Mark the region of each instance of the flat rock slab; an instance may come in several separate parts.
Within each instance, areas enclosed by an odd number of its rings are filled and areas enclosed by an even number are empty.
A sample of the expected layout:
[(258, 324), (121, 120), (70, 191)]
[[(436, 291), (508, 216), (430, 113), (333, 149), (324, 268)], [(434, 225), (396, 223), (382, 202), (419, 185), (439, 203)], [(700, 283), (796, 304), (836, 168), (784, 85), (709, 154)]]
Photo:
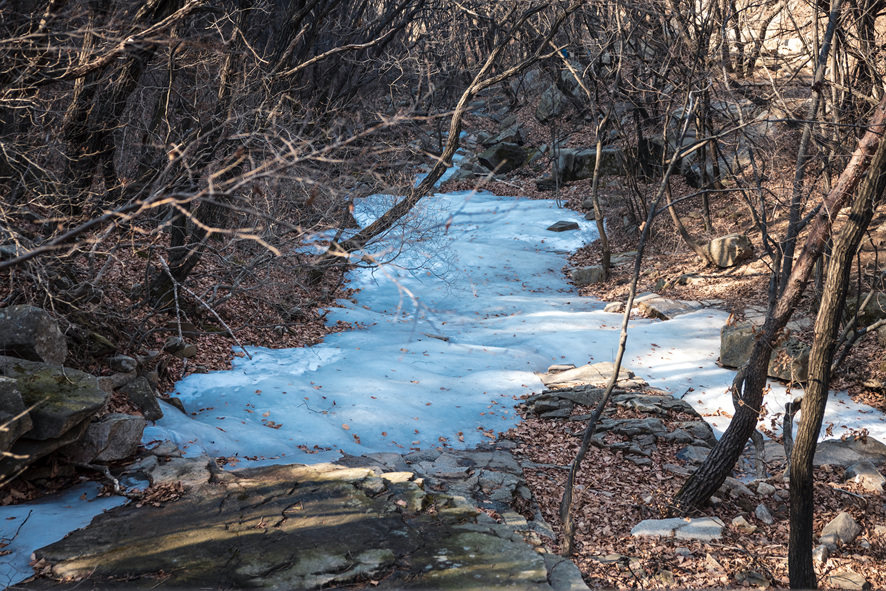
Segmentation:
[[(587, 589), (572, 562), (546, 553), (532, 538), (539, 525), (509, 509), (514, 498), (531, 499), (522, 479), (522, 471), (502, 442), (472, 450), (424, 450), (403, 456), (388, 454), (343, 458), (345, 465), (273, 466), (228, 472), (207, 469), (207, 459), (146, 457), (140, 468), (155, 485), (172, 483), (191, 466), (197, 477), (190, 479), (181, 498), (158, 507), (123, 506), (97, 517), (90, 526), (36, 552), (36, 557), (46, 561), (52, 574), (15, 588), (64, 589), (81, 586), (115, 589), (243, 588), (314, 589), (377, 582), (378, 589), (518, 589), (556, 591)], [(505, 522), (500, 524), (475, 508), (479, 505), (497, 510)], [(175, 470), (165, 470), (167, 464), (175, 464)]]
[(724, 525), (722, 521), (716, 518), (705, 517), (693, 519), (676, 518), (656, 520), (643, 520), (631, 530), (631, 536), (636, 537), (672, 537), (687, 540), (697, 540), (707, 542), (718, 540), (721, 538)]
[(705, 307), (699, 302), (676, 300), (661, 297), (645, 298), (637, 304), (638, 309), (647, 317), (663, 320), (669, 320), (677, 316), (694, 312)]
[[(610, 362), (603, 362), (589, 365), (585, 365), (572, 369), (551, 374), (543, 374), (539, 376), (546, 387), (557, 386), (569, 387), (583, 385), (605, 386), (614, 372), (614, 364)], [(623, 367), (619, 369), (618, 381), (622, 382), (634, 378), (634, 373)]]
[(828, 465), (850, 466), (862, 460), (867, 460), (876, 466), (886, 465), (886, 445), (870, 436), (864, 439), (849, 439), (845, 441), (837, 439), (823, 441), (817, 445), (813, 462), (815, 466)]

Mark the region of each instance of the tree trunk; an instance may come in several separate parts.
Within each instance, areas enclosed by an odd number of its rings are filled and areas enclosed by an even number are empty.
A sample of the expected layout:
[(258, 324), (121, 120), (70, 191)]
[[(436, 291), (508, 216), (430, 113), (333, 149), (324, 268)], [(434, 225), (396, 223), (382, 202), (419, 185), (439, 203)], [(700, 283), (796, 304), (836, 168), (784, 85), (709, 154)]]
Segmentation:
[(814, 330), (814, 339), (809, 362), (809, 381), (803, 398), (801, 422), (791, 458), (790, 501), (789, 568), (790, 585), (792, 589), (816, 589), (816, 579), (812, 559), (814, 502), (813, 497), (813, 459), (827, 401), (832, 361), (840, 320), (843, 310), (853, 258), (873, 215), (873, 203), (881, 199), (886, 182), (886, 142), (881, 142), (862, 185), (854, 198), (848, 220), (842, 228), (834, 246), (821, 303)]
[(886, 96), (873, 113), (870, 125), (846, 168), (825, 198), (817, 216), (810, 222), (808, 235), (784, 290), (775, 307), (768, 315), (754, 345), (748, 364), (737, 375), (733, 385), (740, 404), (728, 428), (710, 454), (701, 465), (686, 481), (674, 498), (672, 509), (683, 515), (708, 500), (719, 488), (731, 472), (745, 444), (756, 426), (767, 378), (768, 362), (774, 343), (800, 301), (815, 264), (823, 251), (832, 231), (833, 221), (830, 213), (839, 211), (861, 180), (868, 168), (872, 156), (878, 149), (882, 135), (886, 132)]

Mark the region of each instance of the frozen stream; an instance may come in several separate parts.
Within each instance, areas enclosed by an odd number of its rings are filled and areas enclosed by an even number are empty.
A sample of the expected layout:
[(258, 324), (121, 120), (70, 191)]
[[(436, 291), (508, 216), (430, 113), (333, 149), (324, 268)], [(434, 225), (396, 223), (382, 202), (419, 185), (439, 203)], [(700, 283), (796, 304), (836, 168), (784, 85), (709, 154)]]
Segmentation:
[[(165, 417), (145, 431), (144, 443), (166, 439), (174, 441), (190, 455), (226, 456), (237, 468), (273, 463), (309, 463), (333, 460), (343, 452), (356, 455), (380, 451), (402, 451), (444, 444), (459, 448), (475, 445), (518, 422), (513, 406), (520, 395), (543, 390), (537, 375), (553, 363), (584, 363), (614, 360), (622, 315), (602, 312), (603, 302), (580, 297), (561, 273), (569, 252), (596, 238), (596, 225), (550, 201), (535, 201), (477, 193), (455, 193), (429, 197), (413, 220), (409, 236), (421, 235), (422, 241), (402, 242), (396, 232), (374, 254), (383, 260), (400, 255), (379, 269), (358, 269), (350, 274), (350, 285), (361, 291), (329, 312), (328, 319), (357, 323), (361, 328), (329, 336), (322, 344), (302, 349), (249, 348), (252, 358), (236, 358), (233, 370), (186, 377), (176, 388), (189, 413), (188, 417), (165, 405)], [(732, 414), (731, 398), (725, 393), (735, 373), (717, 366), (719, 333), (728, 313), (710, 308), (665, 321), (632, 320), (625, 365), (654, 386), (683, 397), (708, 418), (719, 436), (729, 419), (715, 415), (720, 408)], [(89, 501), (76, 492), (54, 502), (0, 508), (0, 536), (12, 553), (0, 559), (0, 583), (14, 583), (31, 574), (26, 562), (32, 550), (60, 538), (118, 500)], [(866, 427), (872, 436), (886, 442), (886, 423), (882, 414), (834, 394), (824, 424), (832, 423), (834, 437), (852, 428)], [(388, 205), (382, 196), (362, 201), (355, 214), (365, 224)], [(775, 384), (766, 401), (772, 413), (783, 407), (787, 395)], [(581, 229), (556, 234), (545, 229), (558, 220), (576, 221)], [(31, 518), (15, 535), (30, 510)]]

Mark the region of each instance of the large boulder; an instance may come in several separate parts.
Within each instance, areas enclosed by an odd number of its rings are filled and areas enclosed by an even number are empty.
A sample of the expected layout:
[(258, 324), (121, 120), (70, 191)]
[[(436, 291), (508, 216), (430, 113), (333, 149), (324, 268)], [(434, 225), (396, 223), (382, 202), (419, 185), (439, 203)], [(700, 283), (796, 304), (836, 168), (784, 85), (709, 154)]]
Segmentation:
[(23, 401), (28, 408), (33, 427), (27, 434), (28, 438), (36, 440), (48, 440), (57, 438), (103, 409), (110, 396), (99, 387), (97, 377), (75, 370), (41, 363), (0, 356), (0, 375), (15, 379)]
[(32, 426), (32, 422), (22, 399), (21, 393), (18, 388), (16, 380), (5, 377), (0, 377), (0, 452), (8, 452), (16, 440), (29, 430)]
[(126, 414), (112, 413), (90, 424), (81, 440), (66, 447), (60, 452), (75, 461), (82, 463), (107, 462), (125, 459), (134, 455), (139, 446), (146, 423), (145, 418)]
[(501, 143), (508, 143), (520, 145), (524, 143), (520, 124), (515, 122), (501, 130), (499, 133), (489, 138), (482, 142), (485, 147), (489, 147)]
[(0, 309), (0, 355), (10, 355), (32, 361), (39, 361), (54, 365), (62, 365), (67, 355), (67, 345), (64, 337), (55, 321), (45, 310), (31, 306), (21, 305)]
[[(584, 148), (582, 149), (564, 149), (560, 151), (557, 167), (559, 178), (562, 184), (577, 180), (593, 178), (596, 161), (597, 153), (595, 148)], [(621, 149), (613, 147), (604, 147), (601, 152), (600, 175), (625, 175), (625, 158)]]
[(536, 110), (535, 116), (541, 123), (545, 123), (550, 120), (562, 114), (568, 104), (568, 99), (556, 86), (552, 86), (542, 94)]
[(128, 397), (131, 402), (141, 411), (145, 419), (151, 421), (159, 420), (163, 415), (152, 386), (145, 377), (139, 377), (124, 385), (118, 390)]
[(522, 166), (526, 160), (526, 153), (518, 144), (503, 142), (494, 145), (478, 155), (478, 161), (486, 168), (496, 173), (505, 174), (513, 171)]
[[(767, 374), (771, 377), (790, 382), (803, 382), (807, 381), (810, 347), (795, 338), (791, 337), (774, 349), (770, 356)], [(744, 366), (750, 357), (756, 338), (755, 330), (751, 323), (742, 322), (732, 325), (725, 325), (721, 330), (721, 338), (720, 361), (723, 366), (736, 368)]]
[(716, 238), (705, 244), (704, 248), (705, 252), (713, 263), (722, 268), (732, 267), (749, 258), (753, 255), (753, 247), (748, 237), (742, 234), (731, 234), (722, 237)]
[(826, 465), (836, 465), (848, 467), (866, 459), (876, 466), (886, 465), (886, 445), (872, 437), (856, 439), (852, 438), (843, 439), (831, 439), (823, 441), (817, 445), (813, 463), (817, 466)]

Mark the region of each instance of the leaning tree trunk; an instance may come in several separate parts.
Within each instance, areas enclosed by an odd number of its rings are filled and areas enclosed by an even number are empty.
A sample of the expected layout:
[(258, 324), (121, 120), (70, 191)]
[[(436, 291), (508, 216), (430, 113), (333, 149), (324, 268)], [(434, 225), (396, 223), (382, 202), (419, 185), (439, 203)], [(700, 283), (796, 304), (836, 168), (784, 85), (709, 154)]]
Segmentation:
[(824, 200), (818, 214), (810, 223), (808, 235), (784, 290), (775, 307), (767, 317), (754, 345), (747, 365), (738, 373), (733, 386), (739, 405), (729, 426), (710, 454), (694, 473), (689, 477), (673, 499), (673, 510), (684, 515), (706, 501), (718, 490), (732, 470), (750, 436), (756, 427), (767, 379), (768, 362), (775, 342), (802, 297), (816, 262), (820, 257), (831, 234), (833, 223), (831, 212), (838, 212), (858, 185), (867, 170), (873, 155), (878, 149), (882, 135), (886, 132), (886, 95), (873, 114), (870, 125), (847, 166)]
[(840, 318), (843, 310), (853, 258), (873, 215), (873, 203), (880, 200), (886, 187), (886, 143), (881, 142), (862, 185), (854, 198), (848, 220), (842, 228), (834, 246), (821, 303), (814, 330), (814, 339), (809, 362), (809, 381), (803, 397), (801, 422), (791, 458), (790, 499), (789, 570), (790, 585), (792, 589), (816, 589), (816, 579), (812, 558), (814, 505), (813, 496), (813, 459), (827, 401), (831, 368)]

